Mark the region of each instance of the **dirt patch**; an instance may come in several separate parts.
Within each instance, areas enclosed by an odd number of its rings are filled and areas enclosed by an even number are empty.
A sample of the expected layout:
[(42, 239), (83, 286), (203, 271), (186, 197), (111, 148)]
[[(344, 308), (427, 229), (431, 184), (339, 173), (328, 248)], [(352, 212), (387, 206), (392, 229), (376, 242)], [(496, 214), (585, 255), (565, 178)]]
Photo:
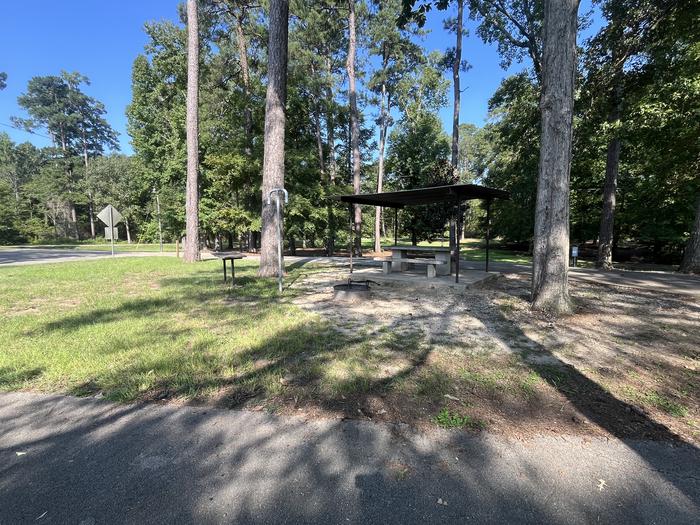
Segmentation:
[[(292, 408), (282, 395), (276, 398), (276, 411), (302, 411), (311, 416), (326, 416), (334, 412), (349, 417), (404, 422), (421, 427), (435, 427), (435, 415), (446, 406), (450, 412), (484, 422), (488, 430), (519, 436), (547, 433), (603, 435), (631, 438), (680, 439), (700, 443), (700, 305), (685, 297), (573, 281), (572, 295), (576, 305), (576, 314), (557, 320), (531, 312), (528, 301), (529, 280), (521, 276), (502, 277), (477, 291), (462, 293), (386, 288), (377, 289), (370, 300), (357, 304), (337, 303), (332, 300), (332, 284), (343, 278), (331, 270), (310, 275), (295, 284), (301, 292), (294, 303), (329, 320), (338, 332), (371, 340), (395, 341), (395, 353), (386, 354), (382, 376), (369, 390), (351, 391), (321, 402), (305, 389), (292, 387), (296, 400)], [(416, 361), (416, 345), (423, 346), (422, 358)]]

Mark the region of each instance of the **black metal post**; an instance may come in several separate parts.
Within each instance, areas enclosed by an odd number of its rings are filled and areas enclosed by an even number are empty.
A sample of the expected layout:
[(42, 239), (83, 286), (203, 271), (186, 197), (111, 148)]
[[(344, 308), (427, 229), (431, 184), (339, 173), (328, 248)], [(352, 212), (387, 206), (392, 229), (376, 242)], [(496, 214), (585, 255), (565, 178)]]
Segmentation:
[(461, 250), (461, 240), (463, 228), (464, 216), (464, 211), (462, 207), (462, 203), (460, 203), (458, 207), (457, 217), (456, 222), (456, 251), (457, 255), (456, 278), (456, 283), (459, 283), (459, 278), (461, 258), (460, 252)]
[(394, 223), (394, 246), (398, 245), (397, 239), (398, 231), (398, 208), (394, 208), (395, 212)]
[(485, 270), (488, 274), (489, 270), (489, 259), (490, 237), (490, 217), (491, 199), (487, 199), (486, 204), (486, 259)]
[(454, 210), (454, 216), (450, 225), (450, 241), (454, 240), (454, 256), (450, 256), (455, 265), (455, 283), (459, 283), (460, 261), (460, 241), (458, 233), (459, 229), (458, 226), (460, 219), (459, 217), (460, 213), (460, 202), (456, 200), (456, 204)]
[(352, 204), (349, 205), (350, 217), (350, 239), (349, 243), (350, 255), (350, 274), (354, 273), (353, 272), (353, 260), (354, 238), (354, 209)]

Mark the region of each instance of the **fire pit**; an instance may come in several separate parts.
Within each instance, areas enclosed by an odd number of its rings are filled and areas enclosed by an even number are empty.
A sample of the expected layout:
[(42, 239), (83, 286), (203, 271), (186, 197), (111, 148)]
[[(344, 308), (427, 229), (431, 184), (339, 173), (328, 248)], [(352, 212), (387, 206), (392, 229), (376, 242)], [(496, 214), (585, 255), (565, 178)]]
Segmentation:
[(370, 280), (360, 281), (353, 281), (348, 278), (348, 281), (343, 283), (334, 285), (334, 300), (337, 301), (352, 303), (356, 303), (370, 298), (371, 292), (370, 283), (379, 285), (380, 284)]

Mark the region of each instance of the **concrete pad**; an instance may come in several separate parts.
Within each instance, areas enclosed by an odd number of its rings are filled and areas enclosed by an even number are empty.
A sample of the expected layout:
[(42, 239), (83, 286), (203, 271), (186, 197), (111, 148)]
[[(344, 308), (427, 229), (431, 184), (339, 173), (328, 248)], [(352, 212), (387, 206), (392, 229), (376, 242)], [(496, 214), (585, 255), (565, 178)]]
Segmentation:
[(407, 287), (415, 289), (450, 289), (461, 292), (496, 278), (500, 275), (500, 273), (471, 270), (460, 273), (459, 282), (455, 283), (455, 276), (451, 275), (428, 278), (425, 271), (413, 271), (395, 272), (384, 274), (380, 268), (368, 267), (360, 267), (354, 269), (351, 279), (355, 281), (361, 281), (369, 279), (388, 286)]

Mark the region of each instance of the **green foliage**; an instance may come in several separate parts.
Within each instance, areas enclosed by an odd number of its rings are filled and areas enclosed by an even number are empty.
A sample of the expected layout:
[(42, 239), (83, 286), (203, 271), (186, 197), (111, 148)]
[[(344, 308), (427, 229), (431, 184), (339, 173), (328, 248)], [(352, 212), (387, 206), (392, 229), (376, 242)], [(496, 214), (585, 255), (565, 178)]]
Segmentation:
[(473, 124), (461, 124), (459, 131), (459, 154), (458, 165), (459, 179), (461, 183), (478, 183), (482, 182), (490, 165), (493, 160), (493, 146), (484, 128), (480, 128)]
[[(676, 262), (690, 233), (695, 196), (700, 190), (700, 112), (698, 3), (684, 0), (667, 5), (649, 0), (606, 0), (599, 3), (605, 24), (582, 46), (576, 106), (570, 201), (570, 232), (574, 243), (597, 240), (608, 142), (618, 136), (622, 142), (614, 233), (618, 243), (647, 246), (659, 262)], [(116, 148), (116, 136), (105, 118), (105, 106), (83, 92), (89, 80), (77, 72), (31, 78), (19, 102), (29, 115), (14, 122), (28, 129), (43, 129), (53, 140), (53, 147), (40, 150), (28, 144), (15, 144), (0, 133), (0, 211), (3, 220), (0, 242), (33, 242), (86, 235), (90, 213), (111, 202), (124, 214), (134, 239), (157, 241), (158, 221), (154, 196), (159, 195), (165, 240), (175, 240), (183, 234), (185, 170), (186, 36), (180, 9), (180, 23), (156, 22), (145, 25), (147, 43), (132, 67), (132, 99), (126, 113), (135, 158), (105, 154)], [(207, 245), (249, 242), (260, 227), (261, 185), (266, 80), (267, 5), (200, 0), (200, 221)], [(357, 2), (361, 125), (362, 191), (375, 191), (377, 183), (376, 137), (386, 137), (385, 188), (391, 190), (451, 183), (448, 139), (436, 114), (446, 104), (449, 85), (443, 68), (451, 53), (428, 52), (421, 42), (423, 21), (432, 9), (444, 10), (452, 3), (446, 0)], [(331, 198), (351, 190), (346, 71), (347, 43), (346, 2), (295, 2), (290, 18), (285, 183), (291, 195), (284, 222), (290, 247), (342, 245), (346, 239), (349, 211)], [(532, 236), (539, 151), (539, 66), (541, 50), (542, 2), (464, 0), (482, 41), (497, 45), (504, 67), (529, 59), (525, 69), (505, 79), (490, 99), (487, 126), (460, 125), (459, 181), (482, 183), (510, 191), (511, 199), (492, 206), (493, 235), (527, 246)], [(437, 206), (402, 210), (400, 227), (416, 242), (442, 236), (449, 211)], [(466, 231), (482, 236), (485, 210), (476, 202), (468, 209)], [(616, 88), (624, 94), (620, 119), (610, 116)], [(372, 220), (363, 220), (363, 234), (372, 235)], [(394, 214), (386, 214), (385, 223), (391, 229)], [(447, 19), (445, 29), (454, 30), (454, 21)]]
[(511, 200), (498, 202), (493, 208), (493, 228), (495, 233), (513, 241), (529, 241), (533, 233), (536, 195), (536, 183), (539, 155), (539, 128), (538, 87), (525, 73), (506, 78), (489, 102), (490, 118), (486, 128), (486, 134), (493, 152), (485, 178), (486, 185), (510, 191)]
[[(438, 117), (431, 113), (421, 113), (409, 119), (403, 119), (391, 133), (387, 164), (387, 178), (395, 189), (408, 189), (449, 184), (452, 177), (452, 169), (449, 162), (450, 148), (449, 138), (442, 128), (442, 124)], [(432, 240), (443, 233), (445, 225), (449, 218), (449, 212), (443, 204), (405, 208), (400, 212), (403, 229), (411, 234), (413, 244), (425, 240)]]

